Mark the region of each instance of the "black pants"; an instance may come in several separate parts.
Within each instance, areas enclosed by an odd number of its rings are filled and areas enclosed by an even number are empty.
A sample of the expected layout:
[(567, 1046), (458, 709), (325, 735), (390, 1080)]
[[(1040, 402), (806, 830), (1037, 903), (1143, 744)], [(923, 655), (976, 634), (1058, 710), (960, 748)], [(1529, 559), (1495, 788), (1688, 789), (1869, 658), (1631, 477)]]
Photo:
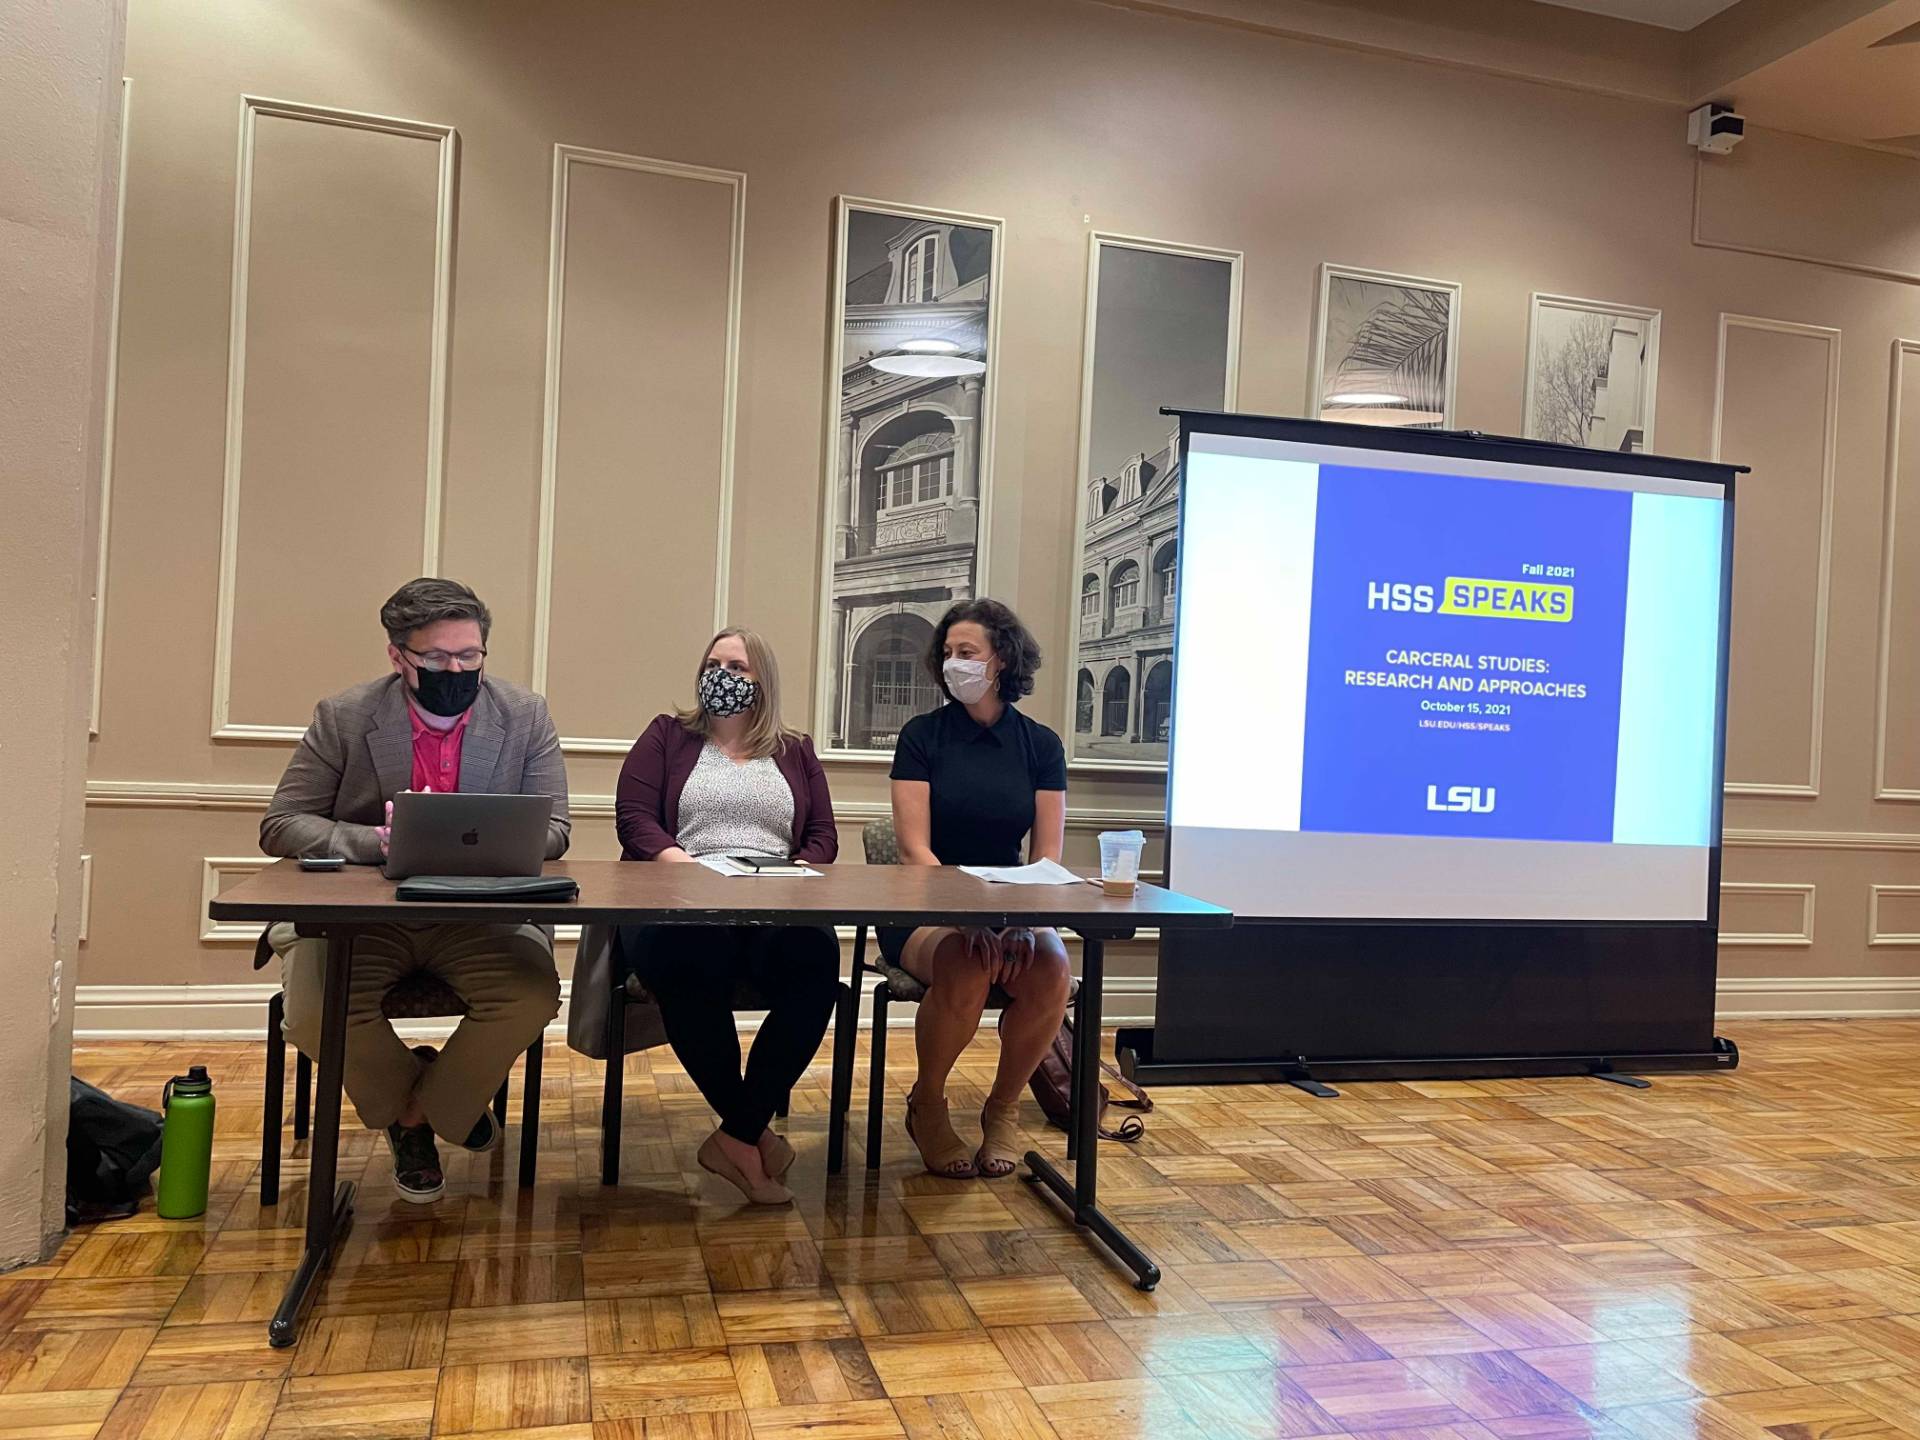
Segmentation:
[[(617, 932), (622, 964), (636, 972), (658, 1001), (671, 1047), (721, 1122), (722, 1132), (745, 1143), (755, 1143), (773, 1118), (778, 1105), (815, 1056), (837, 1000), (840, 944), (830, 927), (621, 926)], [(743, 1075), (734, 1010), (766, 1007), (767, 1015), (753, 1041)]]

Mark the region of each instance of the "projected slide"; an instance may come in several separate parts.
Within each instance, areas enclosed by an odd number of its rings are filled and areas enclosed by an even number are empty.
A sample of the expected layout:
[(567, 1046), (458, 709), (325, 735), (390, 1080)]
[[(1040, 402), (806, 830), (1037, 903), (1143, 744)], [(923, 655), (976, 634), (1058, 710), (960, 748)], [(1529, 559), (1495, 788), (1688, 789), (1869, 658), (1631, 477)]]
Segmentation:
[(1250, 916), (1521, 919), (1703, 919), (1715, 824), (1725, 501), (1719, 487), (1699, 482), (1195, 434), (1187, 465), (1170, 801), (1173, 884)]
[(1313, 565), (1301, 830), (1611, 841), (1632, 495), (1624, 493), (1476, 478), (1322, 466)]

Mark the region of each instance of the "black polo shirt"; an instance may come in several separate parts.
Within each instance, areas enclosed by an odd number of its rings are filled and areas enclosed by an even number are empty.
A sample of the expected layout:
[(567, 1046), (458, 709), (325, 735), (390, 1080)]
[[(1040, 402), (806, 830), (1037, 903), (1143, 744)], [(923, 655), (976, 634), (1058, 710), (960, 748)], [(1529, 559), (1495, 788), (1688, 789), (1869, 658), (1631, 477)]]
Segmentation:
[(1036, 791), (1066, 791), (1065, 751), (1057, 733), (1008, 704), (993, 727), (981, 727), (957, 701), (910, 720), (899, 735), (891, 775), (892, 780), (928, 782), (930, 786), (931, 849), (943, 865), (1017, 865), (1023, 863), (1022, 844), (1034, 826)]

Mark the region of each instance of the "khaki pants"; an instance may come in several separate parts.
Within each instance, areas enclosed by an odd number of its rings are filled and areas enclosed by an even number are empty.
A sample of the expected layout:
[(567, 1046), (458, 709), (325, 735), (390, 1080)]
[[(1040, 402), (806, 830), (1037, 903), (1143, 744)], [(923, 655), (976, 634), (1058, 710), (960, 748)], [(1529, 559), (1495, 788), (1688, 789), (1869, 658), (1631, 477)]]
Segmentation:
[[(559, 1009), (559, 983), (550, 940), (538, 926), (501, 924), (385, 925), (372, 926), (356, 935), (347, 1012), (344, 1088), (367, 1128), (383, 1129), (397, 1120), (416, 1087), (422, 1108), (435, 1133), (456, 1145), (465, 1140), (517, 1057), (537, 1038)], [(394, 985), (414, 970), (427, 970), (463, 997), (470, 1009), (430, 1066), (415, 1056), (382, 1013), (382, 999)], [(298, 938), (291, 923), (273, 926), (268, 940), (282, 959), (286, 1036), (307, 1056), (318, 1059), (328, 941)]]

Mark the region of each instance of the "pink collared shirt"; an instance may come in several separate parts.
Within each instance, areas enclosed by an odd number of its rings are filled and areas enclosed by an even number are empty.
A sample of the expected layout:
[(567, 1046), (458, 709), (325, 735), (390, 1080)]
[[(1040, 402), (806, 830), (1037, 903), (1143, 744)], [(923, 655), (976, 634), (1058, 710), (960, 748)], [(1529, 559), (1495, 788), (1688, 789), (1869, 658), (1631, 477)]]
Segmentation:
[(429, 725), (417, 708), (409, 701), (408, 712), (412, 734), (412, 757), (411, 788), (416, 791), (431, 790), (438, 793), (452, 793), (458, 790), (464, 732), (471, 712), (463, 713), (448, 729), (440, 730)]

